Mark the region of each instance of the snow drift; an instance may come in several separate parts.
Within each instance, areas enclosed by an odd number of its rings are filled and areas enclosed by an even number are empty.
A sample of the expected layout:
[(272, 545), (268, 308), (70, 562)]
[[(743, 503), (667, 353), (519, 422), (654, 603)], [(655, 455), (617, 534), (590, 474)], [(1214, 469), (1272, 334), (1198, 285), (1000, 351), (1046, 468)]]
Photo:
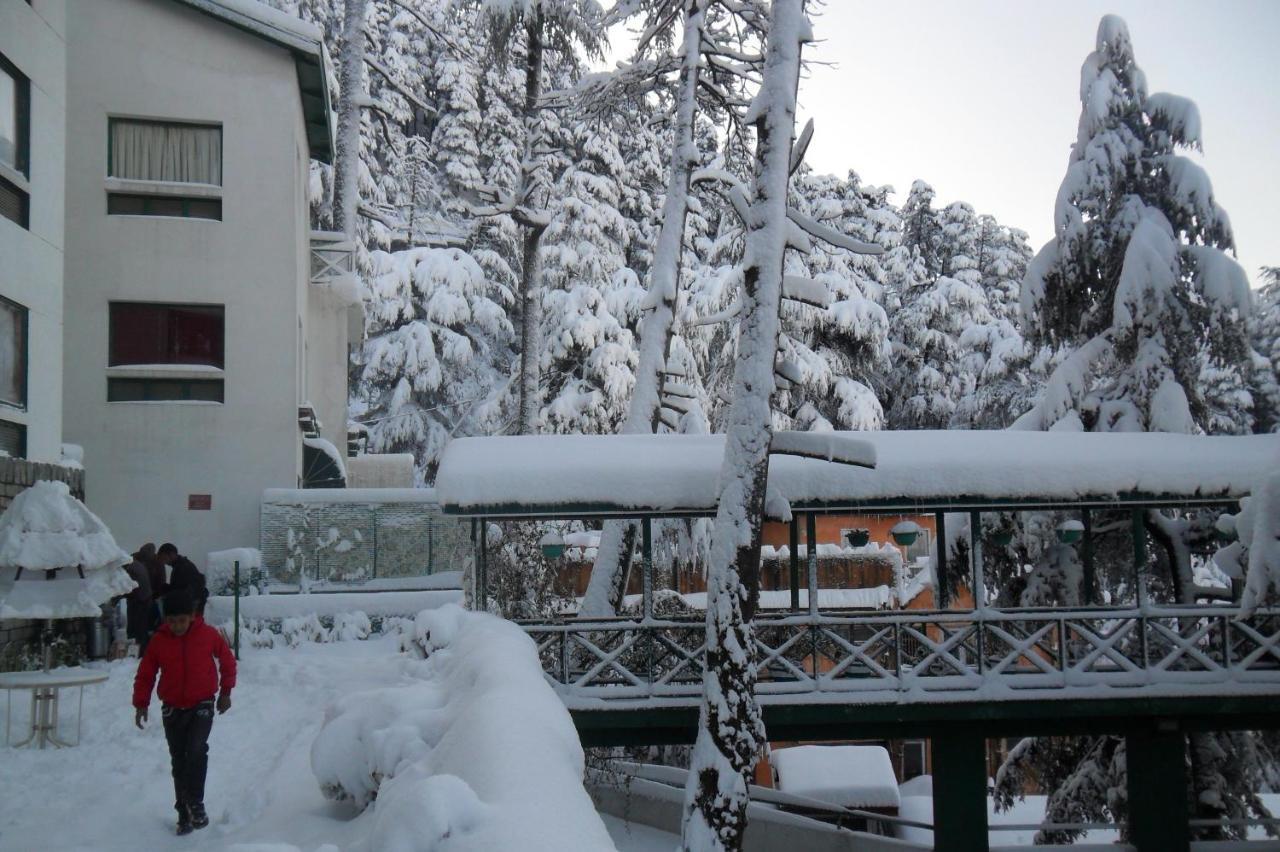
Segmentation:
[(349, 695), (332, 706), (311, 751), (312, 770), (326, 795), (372, 808), (372, 848), (394, 852), (420, 852), (505, 849), (556, 852), (611, 850), (613, 845), (583, 786), (584, 756), (569, 714), (543, 677), (534, 644), (518, 627), (496, 617), (451, 605), (417, 615), (411, 645), (425, 657), (410, 669), (415, 678), (404, 685)]

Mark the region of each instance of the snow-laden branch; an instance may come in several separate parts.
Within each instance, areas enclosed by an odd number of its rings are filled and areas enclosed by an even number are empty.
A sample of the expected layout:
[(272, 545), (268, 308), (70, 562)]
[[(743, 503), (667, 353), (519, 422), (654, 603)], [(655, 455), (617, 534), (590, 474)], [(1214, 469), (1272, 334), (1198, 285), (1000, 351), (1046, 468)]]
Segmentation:
[(798, 139), (792, 149), (789, 170), (791, 174), (795, 173), (803, 162), (809, 146), (812, 140), (814, 129), (814, 123), (811, 117), (806, 123)]
[(792, 208), (788, 208), (787, 213), (788, 219), (811, 236), (837, 247), (857, 254), (868, 255), (880, 255), (884, 253), (884, 247), (857, 240), (834, 229), (824, 225)]
[(426, 112), (434, 114), (438, 111), (424, 102), (392, 77), (391, 72), (372, 57), (365, 55), (364, 60), (365, 65), (375, 71), (398, 93), (413, 105)]

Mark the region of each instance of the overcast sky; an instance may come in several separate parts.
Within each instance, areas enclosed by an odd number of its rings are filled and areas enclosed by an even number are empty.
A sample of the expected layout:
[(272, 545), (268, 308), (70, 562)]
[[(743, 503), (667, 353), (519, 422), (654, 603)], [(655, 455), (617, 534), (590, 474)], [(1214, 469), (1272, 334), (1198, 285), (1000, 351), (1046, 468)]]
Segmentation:
[(814, 23), (818, 43), (806, 55), (835, 65), (813, 67), (801, 86), (801, 120), (813, 116), (816, 132), (807, 160), (819, 171), (842, 174), (852, 167), (866, 183), (894, 185), (899, 202), (916, 177), (933, 184), (940, 206), (958, 199), (1028, 232), (1036, 251), (1052, 234), (1052, 205), (1065, 170), (1079, 115), (1079, 68), (1093, 47), (1098, 20), (1109, 11), (1121, 15), (1129, 25), (1138, 65), (1146, 72), (1149, 91), (1165, 91), (1192, 98), (1201, 110), (1205, 151), (1201, 160), (1213, 183), (1217, 200), (1232, 218), (1241, 262), (1257, 287), (1257, 267), (1280, 263), (1280, 0), (1134, 0), (1051, 2), (968, 0), (963, 2), (828, 0)]

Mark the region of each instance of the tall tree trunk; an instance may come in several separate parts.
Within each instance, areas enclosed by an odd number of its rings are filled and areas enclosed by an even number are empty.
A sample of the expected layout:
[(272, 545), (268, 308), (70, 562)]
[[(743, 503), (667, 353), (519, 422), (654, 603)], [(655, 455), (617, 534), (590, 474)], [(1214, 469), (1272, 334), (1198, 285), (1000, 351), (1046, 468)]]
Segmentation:
[[(659, 422), (664, 371), (673, 335), (684, 235), (688, 212), (690, 179), (698, 154), (694, 135), (704, 19), (709, 0), (685, 0), (684, 33), (669, 178), (654, 255), (647, 298), (649, 310), (640, 327), (640, 349), (636, 384), (621, 431), (630, 434), (655, 433)], [(625, 592), (638, 527), (635, 521), (606, 521), (589, 583), (580, 612), (585, 617), (616, 614)]]
[[(525, 230), (520, 288), (522, 312), (520, 328), (520, 400), (518, 434), (533, 434), (540, 405), (540, 356), (541, 302), (539, 250), (546, 223), (532, 221), (526, 210), (522, 220), (518, 217)], [(526, 48), (524, 123), (524, 144), (517, 204), (522, 209), (529, 202), (535, 165), (537, 126), (543, 67), (543, 13), (540, 6), (527, 14), (525, 20)]]
[(365, 89), (363, 79), (365, 59), (365, 41), (364, 24), (368, 0), (345, 0), (339, 76), (340, 88), (337, 113), (337, 135), (334, 154), (333, 221), (335, 229), (344, 233), (349, 239), (355, 237), (359, 195), (359, 182), (361, 103)]
[(771, 431), (770, 399), (774, 388), (774, 367), (780, 323), (779, 312), (788, 226), (787, 189), (802, 45), (813, 38), (802, 0), (773, 0), (763, 82), (755, 104), (757, 140), (754, 183), (747, 229), (741, 318), (718, 507), (709, 568), (706, 630), (707, 648), (699, 726), (685, 798), (682, 847), (689, 852), (741, 850), (746, 824), (748, 776), (764, 742), (765, 733), (757, 697), (752, 625), (745, 610), (754, 605), (755, 595), (742, 581), (757, 575)]

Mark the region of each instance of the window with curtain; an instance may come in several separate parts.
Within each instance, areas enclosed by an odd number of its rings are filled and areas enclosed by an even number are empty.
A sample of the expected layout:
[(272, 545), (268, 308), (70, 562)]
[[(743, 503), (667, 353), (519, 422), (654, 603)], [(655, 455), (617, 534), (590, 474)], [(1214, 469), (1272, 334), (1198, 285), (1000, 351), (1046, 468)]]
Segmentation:
[(126, 119), (110, 119), (109, 176), (122, 179), (222, 185), (222, 130), (221, 126)]
[(27, 403), (27, 309), (14, 302), (0, 297), (0, 402), (23, 409)]

